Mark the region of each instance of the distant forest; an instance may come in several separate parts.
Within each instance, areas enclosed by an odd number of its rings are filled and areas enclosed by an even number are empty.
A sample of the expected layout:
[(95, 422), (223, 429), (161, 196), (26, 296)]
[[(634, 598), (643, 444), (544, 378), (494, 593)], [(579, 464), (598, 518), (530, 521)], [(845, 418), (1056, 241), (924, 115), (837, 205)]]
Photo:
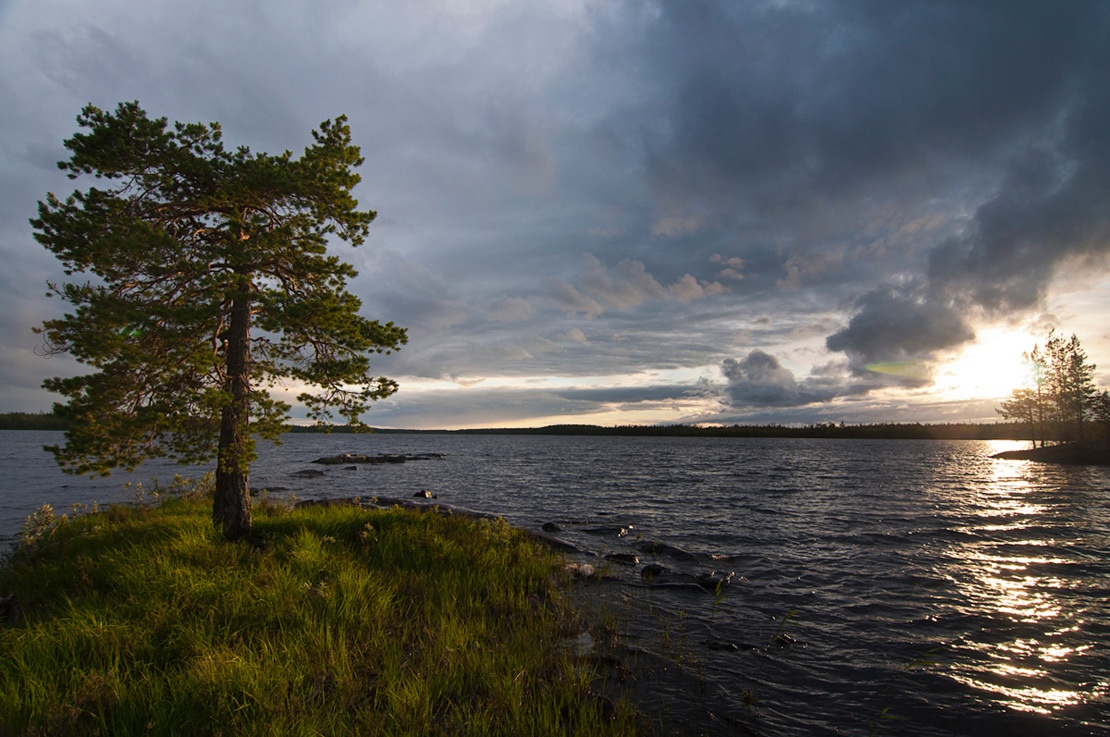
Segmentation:
[[(691, 425), (658, 425), (646, 426), (634, 425), (610, 427), (581, 424), (553, 425), (535, 428), (496, 428), (453, 430), (404, 430), (374, 429), (380, 433), (414, 433), (529, 435), (680, 437), (746, 437), (801, 438), (888, 439), (1000, 439), (1019, 440), (1028, 438), (1028, 429), (1023, 423), (966, 423), (922, 424), (886, 423), (853, 425), (828, 423), (802, 426), (764, 425), (699, 426)], [(314, 427), (292, 427), (291, 432), (324, 432)], [(349, 432), (346, 428), (336, 427), (331, 432)]]
[[(634, 425), (610, 427), (582, 424), (553, 425), (535, 428), (498, 428), (455, 430), (403, 430), (374, 428), (373, 432), (385, 434), (419, 433), (530, 435), (629, 436), (660, 437), (756, 437), (801, 438), (890, 439), (971, 439), (975, 440), (998, 439), (1021, 440), (1029, 438), (1029, 424), (1020, 422), (1000, 422), (996, 423), (943, 423), (939, 424), (901, 423), (849, 424), (820, 423), (802, 426), (762, 425), (699, 426), (693, 425)], [(0, 413), (0, 430), (65, 430), (65, 421), (51, 413), (17, 413)], [(294, 433), (318, 433), (326, 430), (310, 426), (289, 426), (288, 431)], [(336, 426), (327, 431), (335, 433), (349, 433), (347, 426)]]
[[(690, 425), (633, 425), (609, 427), (584, 424), (553, 425), (535, 428), (498, 428), (451, 430), (405, 430), (374, 428), (373, 432), (385, 434), (427, 434), (438, 433), (461, 434), (621, 436), (670, 437), (771, 437), (794, 438), (921, 439), (1027, 439), (1029, 432), (1026, 423), (948, 423), (938, 424), (904, 423), (847, 424), (821, 423), (802, 426), (790, 426), (773, 424), (761, 425), (700, 426)], [(17, 413), (0, 413), (0, 430), (65, 430), (65, 421), (51, 413)], [(346, 426), (336, 426), (326, 430), (311, 426), (289, 426), (288, 431), (294, 433), (350, 433)]]
[(0, 430), (63, 430), (67, 427), (65, 421), (52, 413), (34, 413), (15, 412), (11, 413), (0, 413)]

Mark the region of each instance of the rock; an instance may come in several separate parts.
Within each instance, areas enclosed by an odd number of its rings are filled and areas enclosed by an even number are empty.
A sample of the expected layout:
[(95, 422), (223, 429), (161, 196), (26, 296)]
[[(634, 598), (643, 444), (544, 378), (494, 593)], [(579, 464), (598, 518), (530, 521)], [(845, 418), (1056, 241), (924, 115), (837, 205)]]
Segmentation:
[(730, 584), (734, 574), (733, 572), (720, 574), (715, 571), (711, 573), (702, 573), (696, 577), (695, 582), (698, 586), (709, 592), (715, 592), (721, 588)]
[(348, 505), (361, 506), (361, 502), (360, 498), (354, 497), (349, 498), (336, 498), (314, 499), (307, 499), (296, 501), (293, 508), (298, 509), (304, 507), (327, 506), (344, 506)]
[(576, 578), (588, 578), (594, 576), (597, 571), (593, 565), (586, 563), (567, 563), (565, 570)]
[(629, 553), (611, 553), (606, 555), (605, 554), (605, 559), (624, 565), (636, 565), (639, 563), (639, 559), (636, 555)]
[(0, 622), (6, 623), (15, 621), (19, 613), (19, 607), (14, 593), (0, 598)]
[(694, 554), (672, 545), (655, 541), (649, 541), (645, 540), (638, 543), (636, 547), (642, 552), (654, 555), (664, 555), (679, 561), (692, 562), (696, 562), (699, 558)]
[(583, 552), (572, 544), (556, 538), (548, 534), (542, 532), (530, 531), (529, 534), (536, 540), (553, 550), (566, 553), (580, 554)]
[(641, 578), (646, 581), (651, 581), (661, 576), (673, 575), (676, 573), (673, 569), (661, 564), (653, 562), (645, 565), (641, 571)]
[(352, 465), (344, 467), (344, 470), (351, 471), (356, 471), (358, 470), (358, 466)]
[(704, 644), (708, 649), (716, 651), (738, 651), (740, 647), (739, 643), (715, 638), (711, 638), (706, 640)]
[(561, 532), (562, 528), (558, 524), (551, 522), (547, 522), (543, 524), (541, 529), (545, 532), (553, 533), (556, 532)]
[(302, 469), (302, 470), (294, 472), (290, 475), (294, 477), (303, 478), (314, 478), (324, 476), (326, 472), (315, 469)]
[(795, 638), (784, 632), (780, 632), (774, 636), (772, 643), (781, 647), (788, 647), (796, 644), (797, 642)]
[(623, 537), (627, 536), (632, 528), (632, 526), (607, 525), (605, 526), (595, 527), (586, 529), (585, 532), (596, 535), (607, 536)]

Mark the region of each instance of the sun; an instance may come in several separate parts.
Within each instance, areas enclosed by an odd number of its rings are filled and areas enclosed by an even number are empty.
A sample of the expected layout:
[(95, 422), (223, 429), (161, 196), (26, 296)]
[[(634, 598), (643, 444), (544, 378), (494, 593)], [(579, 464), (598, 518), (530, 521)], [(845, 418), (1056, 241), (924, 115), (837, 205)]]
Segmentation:
[(1037, 340), (1024, 331), (1004, 328), (986, 328), (978, 332), (976, 341), (937, 367), (935, 374), (935, 386), (938, 392), (952, 399), (991, 399), (1008, 397), (1014, 389), (1026, 386), (1029, 382), (1029, 368), (1021, 354), (1032, 349)]

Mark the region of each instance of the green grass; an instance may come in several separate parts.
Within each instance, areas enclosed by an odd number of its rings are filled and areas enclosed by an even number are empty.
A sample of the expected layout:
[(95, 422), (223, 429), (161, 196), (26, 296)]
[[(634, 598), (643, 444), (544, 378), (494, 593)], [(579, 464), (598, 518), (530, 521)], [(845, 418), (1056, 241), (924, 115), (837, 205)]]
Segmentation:
[(640, 725), (631, 707), (599, 699), (590, 686), (596, 675), (564, 644), (582, 630), (582, 620), (570, 602), (557, 556), (503, 522), (400, 510), (373, 511), (351, 506), (311, 507), (293, 511), (263, 505), (255, 511), (256, 543), (222, 543), (210, 522), (210, 501), (170, 498), (158, 506), (115, 507), (42, 529), (0, 568), (0, 597), (14, 595), (15, 609), (0, 626), (0, 735), (482, 735), (635, 734)]

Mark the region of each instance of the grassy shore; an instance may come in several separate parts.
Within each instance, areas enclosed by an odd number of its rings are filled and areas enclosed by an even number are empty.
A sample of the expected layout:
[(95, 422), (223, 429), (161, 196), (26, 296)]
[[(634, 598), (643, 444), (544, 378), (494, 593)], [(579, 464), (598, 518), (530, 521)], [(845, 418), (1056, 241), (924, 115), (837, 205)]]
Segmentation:
[(210, 523), (210, 501), (175, 497), (155, 506), (114, 507), (55, 525), (43, 519), (26, 531), (28, 542), (0, 567), (0, 735), (482, 735), (635, 734), (639, 725), (631, 707), (602, 700), (592, 691), (593, 670), (567, 646), (584, 625), (570, 601), (557, 556), (505, 522), (402, 510), (374, 511), (352, 506), (256, 509), (254, 542), (222, 543)]

